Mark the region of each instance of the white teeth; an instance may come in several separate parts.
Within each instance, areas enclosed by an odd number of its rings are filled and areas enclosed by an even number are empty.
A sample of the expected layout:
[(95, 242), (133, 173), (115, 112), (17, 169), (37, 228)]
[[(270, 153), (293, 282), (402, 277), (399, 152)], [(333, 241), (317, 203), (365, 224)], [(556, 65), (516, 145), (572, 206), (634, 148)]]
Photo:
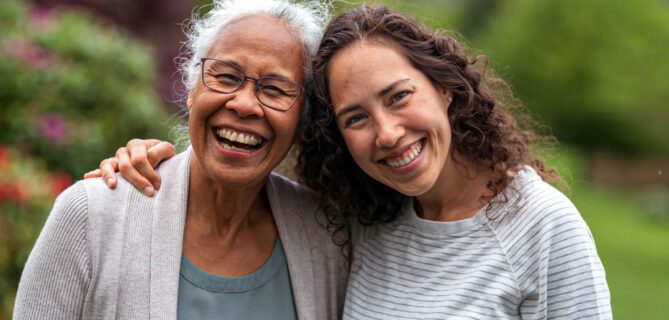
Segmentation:
[(236, 151), (243, 151), (248, 152), (248, 150), (244, 149), (229, 145), (225, 143), (222, 144), (222, 145), (224, 149), (226, 149)]
[[(218, 136), (225, 139), (235, 142), (244, 144), (254, 146), (258, 145), (262, 140), (262, 138), (253, 135), (241, 133), (236, 132), (229, 129), (219, 129), (217, 132)], [(234, 147), (230, 146), (228, 147), (239, 149)], [(230, 149), (233, 150), (235, 149)]]
[(423, 142), (420, 142), (414, 149), (403, 158), (402, 158), (398, 160), (385, 160), (384, 162), (388, 165), (395, 168), (404, 166), (414, 160), (420, 153), (423, 147)]

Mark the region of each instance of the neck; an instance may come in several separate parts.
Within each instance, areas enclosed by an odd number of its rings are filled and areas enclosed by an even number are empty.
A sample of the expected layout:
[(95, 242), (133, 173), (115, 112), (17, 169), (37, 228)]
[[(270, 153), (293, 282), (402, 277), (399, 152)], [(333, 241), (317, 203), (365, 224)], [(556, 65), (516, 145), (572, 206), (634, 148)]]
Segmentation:
[(197, 160), (193, 159), (191, 166), (190, 185), (189, 190), (187, 219), (186, 223), (190, 229), (194, 227), (202, 233), (224, 240), (234, 240), (241, 231), (254, 228), (259, 222), (271, 217), (269, 205), (262, 192), (264, 182), (240, 188), (227, 188), (211, 179), (199, 164)]
[(427, 193), (417, 196), (415, 204), (416, 210), (421, 217), (425, 219), (437, 221), (455, 221), (467, 219), (475, 215), (482, 207), (488, 203), (490, 192), (486, 187), (490, 177), (489, 170), (479, 168), (469, 165), (464, 161), (460, 161), (456, 163), (453, 159), (449, 159), (436, 183)]

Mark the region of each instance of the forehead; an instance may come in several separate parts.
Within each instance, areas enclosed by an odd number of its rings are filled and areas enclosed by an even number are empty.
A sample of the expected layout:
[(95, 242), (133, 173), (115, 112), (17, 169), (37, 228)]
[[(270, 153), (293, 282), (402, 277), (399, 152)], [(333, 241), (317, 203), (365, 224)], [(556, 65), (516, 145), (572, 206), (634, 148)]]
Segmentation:
[(263, 14), (257, 14), (242, 18), (228, 25), (219, 32), (217, 39), (208, 54), (209, 57), (225, 60), (230, 60), (238, 64), (251, 76), (259, 76), (269, 74), (279, 75), (301, 83), (304, 79), (304, 68), (305, 60), (302, 48), (293, 30), (282, 20)]
[(345, 102), (341, 100), (362, 99), (375, 94), (389, 84), (401, 78), (411, 78), (421, 71), (414, 68), (397, 45), (376, 41), (365, 40), (354, 43), (336, 53), (328, 64), (328, 78), (330, 95), (335, 106)]

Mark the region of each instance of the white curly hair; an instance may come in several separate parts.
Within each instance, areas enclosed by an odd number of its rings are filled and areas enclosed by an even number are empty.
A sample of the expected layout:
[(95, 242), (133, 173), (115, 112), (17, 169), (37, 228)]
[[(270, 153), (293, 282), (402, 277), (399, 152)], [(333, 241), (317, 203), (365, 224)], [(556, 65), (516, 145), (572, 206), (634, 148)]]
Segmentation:
[(179, 69), (182, 74), (182, 80), (187, 90), (191, 91), (196, 87), (200, 70), (199, 66), (200, 58), (205, 57), (216, 41), (220, 31), (228, 25), (242, 18), (256, 14), (266, 14), (284, 21), (292, 28), (303, 49), (305, 58), (305, 80), (310, 81), (311, 61), (315, 54), (322, 36), (324, 27), (330, 18), (331, 6), (328, 2), (309, 0), (297, 2), (286, 0), (214, 0), (210, 11), (202, 16), (196, 11), (185, 29), (187, 40), (185, 44), (186, 51), (179, 60)]

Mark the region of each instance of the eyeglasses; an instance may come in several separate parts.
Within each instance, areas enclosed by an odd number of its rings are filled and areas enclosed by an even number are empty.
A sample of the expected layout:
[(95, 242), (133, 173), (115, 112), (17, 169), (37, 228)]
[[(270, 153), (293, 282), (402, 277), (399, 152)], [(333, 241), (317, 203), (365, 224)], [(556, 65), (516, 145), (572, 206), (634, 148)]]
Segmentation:
[(300, 96), (305, 89), (298, 85), (282, 78), (267, 76), (256, 78), (249, 77), (244, 72), (234, 65), (227, 62), (211, 58), (201, 58), (203, 84), (208, 88), (217, 92), (227, 94), (234, 93), (244, 86), (246, 80), (251, 80), (255, 82), (255, 94), (258, 100), (263, 106), (280, 111), (288, 111), (293, 107)]

